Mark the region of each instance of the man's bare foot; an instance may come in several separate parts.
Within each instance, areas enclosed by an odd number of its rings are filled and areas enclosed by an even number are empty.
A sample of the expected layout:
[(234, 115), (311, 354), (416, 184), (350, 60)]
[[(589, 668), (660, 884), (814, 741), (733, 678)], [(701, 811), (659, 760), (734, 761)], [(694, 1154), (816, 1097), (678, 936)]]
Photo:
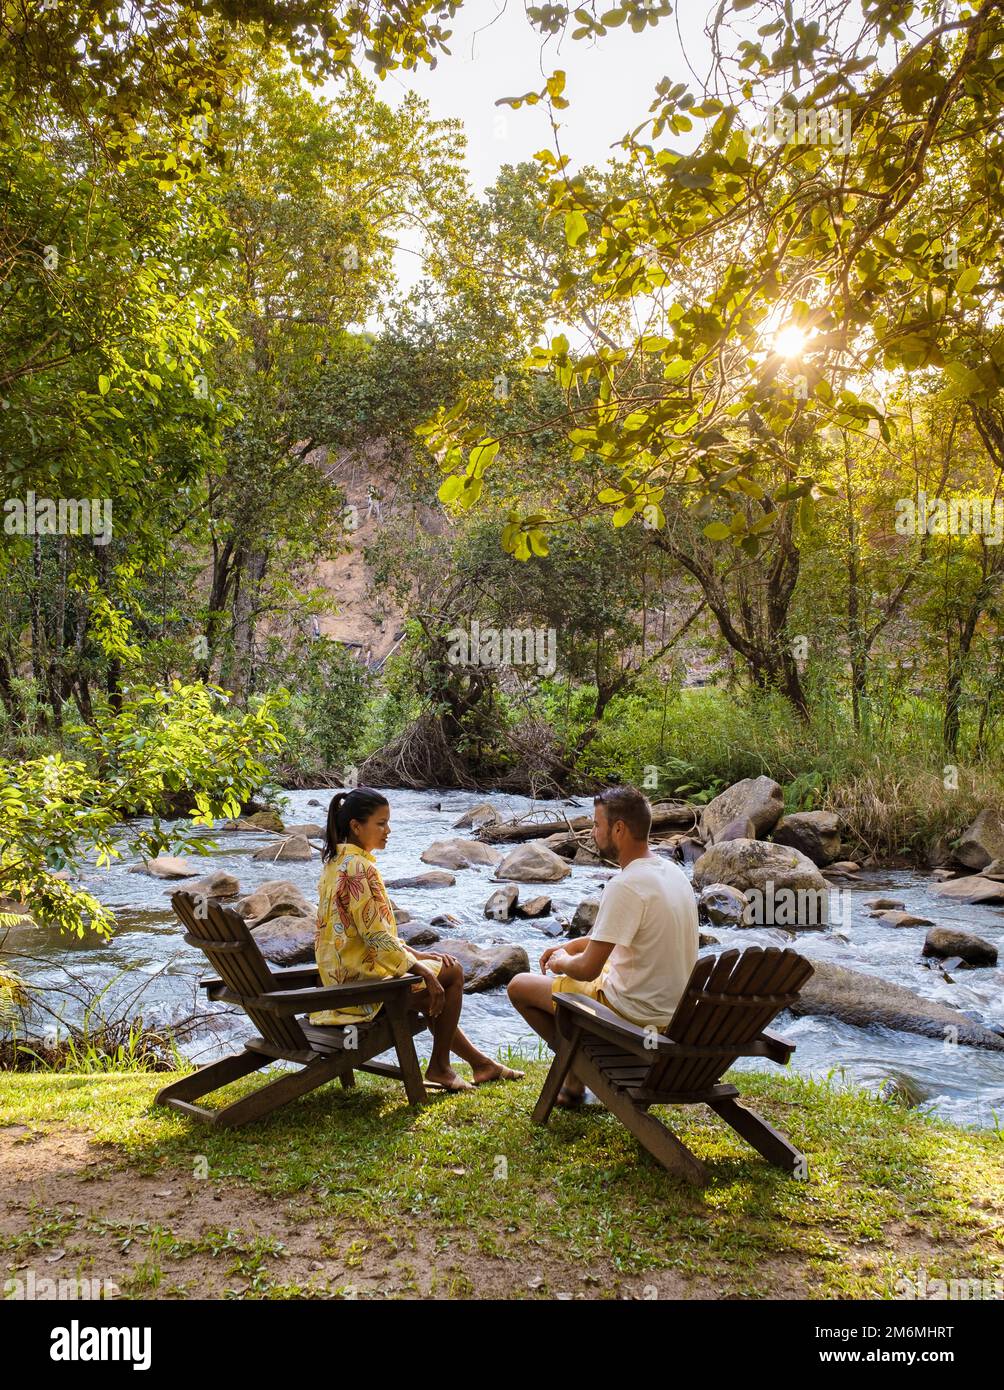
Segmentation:
[(440, 1069), (434, 1068), (430, 1065), (426, 1067), (425, 1080), (429, 1083), (447, 1091), (456, 1092), (473, 1090), (474, 1086), (462, 1078), (450, 1067)]
[(490, 1061), (472, 1068), (474, 1084), (478, 1085), (498, 1080), (516, 1081), (524, 1078), (525, 1072), (513, 1069), (498, 1062)]

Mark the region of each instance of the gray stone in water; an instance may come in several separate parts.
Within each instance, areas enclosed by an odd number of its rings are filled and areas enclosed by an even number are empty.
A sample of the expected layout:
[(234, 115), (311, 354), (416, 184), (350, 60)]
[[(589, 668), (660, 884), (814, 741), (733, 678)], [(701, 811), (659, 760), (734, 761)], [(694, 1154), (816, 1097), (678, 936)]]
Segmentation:
[(503, 857), (499, 851), (481, 842), (463, 839), (459, 837), (435, 842), (428, 847), (420, 857), (423, 862), (454, 870), (480, 865), (498, 865)]
[(883, 979), (819, 960), (812, 960), (814, 973), (802, 988), (789, 1010), (797, 1016), (829, 1016), (861, 1028), (879, 1026), (1004, 1053), (1004, 1038), (959, 1011), (920, 996), (906, 988)]
[(818, 811), (798, 812), (783, 817), (774, 829), (772, 837), (775, 843), (783, 844), (796, 848), (821, 867), (839, 859), (841, 845), (839, 817), (834, 812), (819, 810)]
[(316, 915), (316, 909), (310, 905), (299, 887), (288, 880), (270, 880), (260, 885), (249, 895), (237, 901), (233, 907), (252, 929), (273, 918), (286, 915), (312, 917)]
[(441, 940), (440, 934), (429, 925), (418, 923), (401, 926), (398, 936), (407, 946), (418, 947), (430, 946)]
[(476, 804), (463, 813), (453, 824), (453, 828), (470, 828), (500, 822), (502, 818), (500, 812), (491, 802), (485, 801)]
[(307, 803), (308, 806), (313, 807), (320, 807), (324, 804), (315, 798), (311, 798)]
[[(222, 870), (217, 870), (199, 879), (194, 883), (187, 885), (186, 891), (215, 900), (223, 900), (236, 897), (240, 892), (240, 885), (236, 877)], [(163, 890), (167, 893), (173, 893), (176, 889), (171, 888)]]
[(270, 862), (305, 862), (313, 859), (314, 851), (308, 840), (299, 835), (279, 840), (264, 845), (253, 853), (252, 858), (256, 860), (264, 860)]
[(527, 900), (523, 904), (516, 903), (515, 914), (520, 919), (534, 919), (548, 916), (552, 910), (552, 900), (549, 896), (541, 895)]
[(518, 901), (519, 887), (513, 884), (495, 890), (489, 897), (484, 907), (484, 917), (500, 922), (507, 922), (512, 919)]
[(557, 882), (568, 876), (572, 870), (567, 862), (539, 842), (531, 841), (515, 846), (495, 871), (495, 879), (506, 879), (521, 882)]
[(453, 886), (457, 883), (455, 875), (445, 870), (432, 870), (416, 875), (397, 878), (385, 881), (385, 887), (392, 890), (399, 889), (428, 889)]
[(981, 871), (982, 877), (992, 880), (999, 881), (1004, 880), (1004, 858), (996, 858)]
[(780, 785), (768, 777), (763, 776), (753, 779), (745, 779), (732, 785), (712, 800), (701, 813), (700, 830), (701, 836), (706, 842), (715, 843), (723, 829), (735, 820), (752, 821), (757, 837), (765, 835), (773, 829), (783, 812), (783, 793)]
[(744, 925), (743, 918), (749, 902), (746, 894), (728, 884), (715, 883), (707, 886), (701, 893), (698, 902), (699, 911), (712, 925), (738, 927)]
[(174, 856), (157, 856), (130, 867), (127, 872), (134, 873), (140, 873), (156, 878), (177, 880), (197, 877), (197, 871), (184, 859)]
[(252, 934), (267, 961), (279, 966), (290, 966), (311, 963), (315, 958), (315, 921), (311, 918), (287, 915), (273, 918), (252, 929)]
[(905, 911), (895, 910), (882, 910), (871, 914), (872, 918), (892, 927), (899, 928), (905, 928), (923, 926), (935, 926), (933, 919), (917, 916)]
[(395, 918), (395, 922), (399, 925), (410, 923), (412, 919), (411, 914), (407, 909), (400, 907), (391, 901), (391, 907)]
[(702, 948), (720, 944), (720, 939), (712, 934), (701, 932), (699, 935), (699, 947)]
[(936, 927), (927, 933), (922, 954), (926, 957), (939, 957), (943, 958), (958, 957), (971, 966), (996, 966), (998, 959), (997, 946), (974, 934), (958, 929)]
[(298, 825), (289, 825), (284, 828), (286, 835), (297, 836), (310, 839), (325, 838), (325, 829), (318, 823), (306, 823)]
[(902, 900), (880, 897), (864, 901), (863, 906), (876, 911), (891, 910), (905, 910), (905, 904)]
[(995, 860), (1004, 857), (1004, 816), (994, 809), (983, 809), (972, 824), (964, 831), (952, 853), (953, 859), (973, 870), (982, 870)]
[(461, 925), (461, 920), (453, 914), (449, 913), (440, 913), (430, 919), (430, 926), (437, 927), (453, 928)]
[(759, 840), (744, 839), (716, 844), (709, 848), (694, 866), (692, 883), (696, 892), (700, 892), (713, 885), (728, 885), (747, 894), (754, 892), (762, 896), (765, 909), (771, 905), (767, 900), (770, 891), (776, 896), (781, 891), (826, 896), (827, 886), (819, 870), (808, 857), (795, 849)]
[(989, 879), (981, 875), (977, 874), (936, 884), (932, 891), (938, 896), (969, 904), (1004, 902), (1004, 882)]
[(588, 934), (595, 924), (600, 904), (598, 899), (585, 899), (577, 907), (570, 922), (568, 932), (569, 936), (576, 938)]
[(557, 937), (563, 934), (564, 928), (563, 924), (557, 919), (551, 919), (547, 921), (539, 922), (538, 926), (541, 931), (549, 937)]
[(457, 959), (463, 969), (465, 980), (464, 993), (484, 992), (507, 984), (515, 975), (529, 970), (529, 959), (526, 951), (521, 947), (510, 944), (493, 947), (481, 947), (464, 940), (457, 939), (449, 941), (447, 953)]

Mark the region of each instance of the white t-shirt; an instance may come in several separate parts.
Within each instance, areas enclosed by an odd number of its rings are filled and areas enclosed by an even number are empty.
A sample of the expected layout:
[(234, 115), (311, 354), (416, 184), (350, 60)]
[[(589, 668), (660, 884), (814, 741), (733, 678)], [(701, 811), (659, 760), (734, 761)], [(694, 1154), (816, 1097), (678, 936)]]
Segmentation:
[(661, 1030), (669, 1023), (698, 957), (699, 931), (696, 898), (684, 871), (671, 861), (652, 855), (636, 859), (605, 884), (591, 939), (615, 944), (598, 982), (613, 1008), (640, 1026), (654, 1025)]

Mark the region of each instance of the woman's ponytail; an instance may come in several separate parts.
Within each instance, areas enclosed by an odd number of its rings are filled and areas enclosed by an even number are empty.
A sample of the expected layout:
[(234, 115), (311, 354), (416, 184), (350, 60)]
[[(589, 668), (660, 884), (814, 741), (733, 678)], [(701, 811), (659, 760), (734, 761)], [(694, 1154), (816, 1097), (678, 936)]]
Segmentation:
[(325, 861), (335, 858), (339, 845), (349, 840), (351, 823), (354, 819), (364, 823), (378, 808), (389, 804), (385, 796), (371, 788), (363, 786), (337, 792), (329, 804), (326, 827), (325, 848), (322, 856)]

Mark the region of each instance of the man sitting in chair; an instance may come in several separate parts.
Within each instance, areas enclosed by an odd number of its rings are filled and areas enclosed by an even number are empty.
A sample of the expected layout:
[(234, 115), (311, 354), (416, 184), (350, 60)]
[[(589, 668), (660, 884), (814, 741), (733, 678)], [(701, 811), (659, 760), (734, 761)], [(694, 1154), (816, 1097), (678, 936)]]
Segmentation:
[[(602, 857), (618, 861), (621, 872), (605, 883), (593, 932), (566, 945), (549, 947), (540, 958), (541, 975), (526, 972), (515, 976), (508, 986), (509, 999), (531, 1027), (555, 1050), (557, 1037), (553, 994), (574, 992), (599, 1001), (635, 1025), (663, 1030), (671, 1019), (697, 960), (699, 937), (696, 899), (687, 877), (676, 864), (650, 851), (651, 808), (645, 795), (631, 787), (607, 788), (595, 798), (594, 840)], [(555, 1103), (568, 1108), (582, 1104), (585, 1090), (579, 1078), (570, 1071)]]

